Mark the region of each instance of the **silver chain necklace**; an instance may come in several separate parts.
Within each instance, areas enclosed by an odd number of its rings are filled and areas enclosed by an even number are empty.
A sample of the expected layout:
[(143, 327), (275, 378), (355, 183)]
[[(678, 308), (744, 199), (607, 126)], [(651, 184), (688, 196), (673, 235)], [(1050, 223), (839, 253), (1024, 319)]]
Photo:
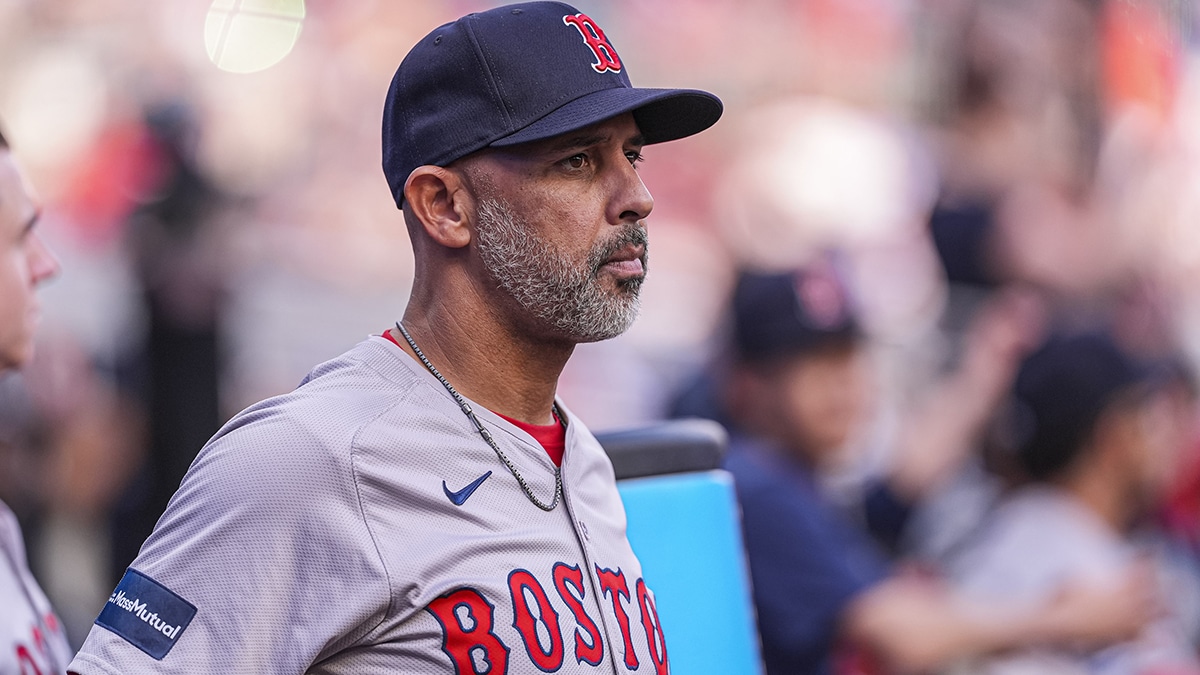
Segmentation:
[[(559, 503), (562, 491), (561, 468), (556, 466), (554, 470), (555, 488), (553, 499), (548, 505), (537, 498), (514, 464), (501, 450), (490, 433), (478, 419), (467, 402), (430, 362), (401, 323), (396, 321), (396, 327), (422, 363), (441, 383), (459, 405), (462, 411), (473, 424), (478, 432), (509, 470), (532, 503), (540, 509), (548, 512), (554, 510)], [(556, 404), (552, 404), (552, 411), (559, 423), (565, 425), (564, 419), (558, 410)]]

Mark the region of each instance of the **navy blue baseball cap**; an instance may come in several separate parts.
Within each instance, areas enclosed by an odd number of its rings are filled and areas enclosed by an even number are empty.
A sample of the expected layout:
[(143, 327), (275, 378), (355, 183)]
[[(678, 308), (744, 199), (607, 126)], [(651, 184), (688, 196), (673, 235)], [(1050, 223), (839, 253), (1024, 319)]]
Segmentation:
[(1039, 480), (1052, 478), (1071, 466), (1090, 438), (1101, 416), (1123, 393), (1150, 392), (1168, 380), (1172, 370), (1167, 363), (1138, 359), (1119, 345), (1107, 331), (1053, 334), (1020, 364), (1013, 388), (1013, 407), (1006, 421), (1011, 428), (1004, 431), (1010, 438), (1008, 449), (1015, 453), (1021, 469), (1031, 478)]
[(568, 4), (557, 2), (529, 2), (471, 14), (433, 30), (413, 47), (395, 73), (385, 103), (382, 131), (384, 172), (398, 207), (404, 203), (403, 188), (412, 171), (422, 165), (445, 166), (482, 148), (507, 146), (548, 139), (631, 111), (647, 144), (660, 143), (695, 134), (715, 124), (724, 109), (720, 100), (708, 92), (685, 89), (634, 88), (617, 50), (596, 22)]
[(863, 336), (851, 298), (832, 258), (822, 258), (799, 269), (783, 273), (744, 271), (739, 274), (732, 301), (734, 347), (740, 360), (750, 363), (768, 362), (778, 357), (786, 357), (813, 352), (829, 346), (857, 343)]

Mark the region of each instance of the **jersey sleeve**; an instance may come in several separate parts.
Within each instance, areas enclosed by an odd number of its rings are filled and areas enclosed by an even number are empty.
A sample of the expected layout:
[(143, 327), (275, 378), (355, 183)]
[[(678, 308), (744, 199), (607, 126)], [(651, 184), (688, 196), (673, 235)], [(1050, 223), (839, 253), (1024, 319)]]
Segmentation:
[(202, 450), (133, 564), (107, 602), (70, 669), (81, 675), (129, 673), (302, 673), (326, 656), (361, 641), (385, 618), (391, 597), (387, 576), (363, 516), (354, 479), (351, 438), (337, 425), (267, 405), (239, 415)]

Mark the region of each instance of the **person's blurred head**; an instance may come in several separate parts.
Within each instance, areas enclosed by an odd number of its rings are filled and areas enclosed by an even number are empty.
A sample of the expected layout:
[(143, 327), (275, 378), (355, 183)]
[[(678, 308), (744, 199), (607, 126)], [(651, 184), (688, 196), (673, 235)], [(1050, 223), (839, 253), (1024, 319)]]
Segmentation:
[(830, 260), (824, 259), (791, 273), (743, 273), (739, 276), (732, 303), (735, 366), (727, 393), (727, 406), (736, 423), (747, 432), (770, 438), (813, 466), (828, 463), (861, 423), (869, 400), (869, 379), (861, 343), (861, 334), (851, 301)]
[(15, 368), (27, 362), (32, 355), (33, 335), (38, 319), (38, 305), (34, 290), (39, 284), (57, 273), (59, 264), (34, 229), (40, 211), (12, 154), (6, 139), (0, 134), (0, 372)]
[(1174, 399), (1167, 385), (1173, 373), (1163, 365), (1141, 362), (1125, 351), (1105, 332), (1054, 335), (1022, 363), (1015, 382), (1012, 411), (1007, 423), (1016, 471), (1027, 481), (1059, 484), (1069, 489), (1107, 492), (1104, 498), (1115, 506), (1114, 517), (1127, 518), (1144, 509), (1163, 490), (1176, 467), (1176, 457), (1180, 444)]

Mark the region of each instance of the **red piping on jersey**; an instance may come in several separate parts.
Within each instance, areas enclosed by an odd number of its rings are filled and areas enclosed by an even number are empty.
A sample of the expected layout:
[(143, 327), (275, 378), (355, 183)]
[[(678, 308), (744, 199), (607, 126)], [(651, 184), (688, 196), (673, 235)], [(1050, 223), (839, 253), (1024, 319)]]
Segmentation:
[[(561, 466), (565, 450), (566, 431), (555, 412), (553, 423), (546, 425), (533, 425), (509, 417), (499, 413), (496, 414), (524, 431), (534, 438), (543, 448), (556, 466)], [(402, 345), (395, 339), (389, 330), (386, 330), (380, 335), (402, 349)]]

